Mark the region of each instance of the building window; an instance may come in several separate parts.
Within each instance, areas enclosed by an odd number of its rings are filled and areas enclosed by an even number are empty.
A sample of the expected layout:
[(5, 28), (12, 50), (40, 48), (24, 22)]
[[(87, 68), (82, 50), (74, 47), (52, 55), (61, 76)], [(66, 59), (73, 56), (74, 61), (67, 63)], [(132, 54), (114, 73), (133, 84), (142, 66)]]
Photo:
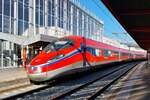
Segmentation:
[(4, 15), (8, 15), (9, 17), (10, 13), (10, 0), (4, 0)]
[(60, 11), (61, 17), (60, 18), (61, 22), (61, 26), (59, 27), (63, 28), (64, 26), (63, 25), (64, 21), (63, 23), (64, 17), (64, 12), (65, 14), (64, 9), (64, 2), (63, 1), (65, 0), (60, 0), (61, 2), (61, 4), (60, 9), (61, 7)]
[(2, 14), (2, 0), (0, 0), (0, 14)]
[(67, 3), (68, 1), (67, 8), (67, 22), (68, 26), (66, 27), (68, 27), (68, 31), (71, 31), (71, 4), (68, 0)]
[(28, 32), (27, 31), (29, 27), (29, 23), (25, 21), (24, 22), (24, 32)]
[(23, 22), (24, 21), (20, 20), (18, 22), (18, 35), (22, 35), (23, 33)]
[(84, 36), (87, 37), (87, 23), (88, 25), (87, 20), (87, 16), (88, 15), (84, 14)]
[(29, 5), (29, 0), (24, 0), (24, 4), (27, 5)]
[(36, 9), (36, 24), (39, 24), (39, 12), (37, 8)]
[(11, 18), (11, 34), (14, 34), (14, 18)]
[(23, 3), (23, 0), (19, 0), (17, 1)]
[(43, 11), (40, 11), (40, 26), (43, 26), (44, 24), (44, 20), (43, 22), (44, 19), (43, 14), (44, 16)]
[(40, 8), (39, 4), (39, 0), (34, 1), (36, 2), (36, 13), (35, 11), (36, 19), (35, 17), (36, 21), (36, 25), (37, 24), (41, 23), (39, 21), (40, 18), (39, 15), (40, 13), (39, 8)]
[[(24, 20), (27, 21), (29, 20), (29, 10), (28, 6), (24, 5)], [(25, 1), (26, 1), (27, 0), (25, 0)]]
[(3, 30), (4, 33), (9, 33), (10, 29), (10, 18), (9, 20), (10, 17), (4, 15), (4, 20), (3, 18), (4, 23)]
[(52, 0), (52, 26), (55, 26), (55, 19), (56, 21), (55, 14), (55, 0)]
[(18, 18), (22, 20), (23, 20), (23, 3), (18, 2)]
[(40, 0), (40, 10), (43, 11), (44, 3), (45, 0), (43, 1), (44, 0)]
[(11, 17), (14, 17), (14, 0), (11, 0)]
[(39, 18), (40, 22), (40, 26), (44, 26), (44, 8), (43, 10), (44, 5), (44, 1), (42, 0), (40, 0), (39, 4), (40, 3), (39, 5), (40, 7), (39, 11), (40, 9), (40, 20)]
[(79, 34), (81, 37), (82, 33), (82, 13), (79, 9), (79, 15), (78, 19), (79, 17), (79, 23), (78, 21), (79, 25)]
[(73, 34), (76, 35), (77, 33), (77, 9), (74, 5), (73, 7)]
[(58, 13), (57, 11), (58, 17), (58, 27), (61, 27), (61, 0), (58, 0), (58, 11), (57, 9)]
[(51, 0), (49, 0), (48, 3), (48, 26), (51, 26), (51, 21), (52, 15), (51, 17), (52, 12), (51, 14), (52, 9), (52, 5)]
[(63, 20), (64, 10), (63, 11), (64, 7), (63, 0), (59, 0), (58, 3), (59, 7), (58, 5), (58, 26), (62, 28), (63, 28), (63, 22), (64, 24)]
[(51, 16), (52, 15), (48, 14), (48, 26), (51, 26)]
[(0, 32), (2, 32), (2, 15), (0, 13)]

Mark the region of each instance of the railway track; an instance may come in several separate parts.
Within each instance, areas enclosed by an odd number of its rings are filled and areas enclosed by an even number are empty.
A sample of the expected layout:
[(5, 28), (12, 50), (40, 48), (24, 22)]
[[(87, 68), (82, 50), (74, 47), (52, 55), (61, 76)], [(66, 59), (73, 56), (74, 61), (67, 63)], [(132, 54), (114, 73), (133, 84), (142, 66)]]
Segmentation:
[[(128, 65), (122, 66), (122, 67), (108, 73), (94, 80), (79, 86), (66, 92), (56, 96), (53, 98), (50, 99), (52, 100), (64, 99), (66, 100), (66, 99), (70, 100), (71, 99), (76, 99), (74, 98), (79, 97), (81, 99), (93, 100), (94, 99), (101, 94), (107, 89), (114, 83), (127, 73), (138, 64), (136, 63), (137, 64), (130, 65), (132, 67), (130, 67), (126, 69), (127, 66), (129, 66), (129, 65)], [(100, 88), (96, 89), (95, 88), (95, 92), (94, 93), (89, 93), (86, 90), (91, 89), (87, 86), (93, 85), (95, 83), (96, 83), (96, 82), (100, 84), (96, 84), (98, 86), (95, 86)], [(105, 79), (111, 76), (112, 77), (111, 75), (115, 76), (113, 75), (117, 74), (117, 75), (118, 76), (113, 79), (103, 84), (99, 83), (105, 80), (102, 79), (106, 78)], [(90, 94), (90, 96), (86, 95), (84, 99), (84, 96), (82, 99), (80, 96), (83, 92), (84, 90), (84, 92), (86, 91), (87, 93), (85, 94)], [(120, 73), (119, 76), (118, 73), (119, 73)], [(93, 92), (93, 90), (91, 91)], [(78, 90), (78, 94), (77, 92)], [(120, 72), (121, 70), (121, 73)], [(79, 93), (80, 92), (82, 93)]]
[[(19, 100), (27, 100), (31, 98), (36, 100), (40, 98), (38, 97), (43, 95), (43, 100), (50, 99), (54, 100), (63, 99), (68, 99), (68, 100), (77, 98), (84, 99), (93, 99), (95, 98), (102, 93), (107, 89), (114, 83), (127, 73), (135, 66), (138, 64), (137, 61), (136, 63), (132, 63), (123, 65), (116, 68), (114, 68), (108, 71), (104, 72), (101, 71), (102, 75), (101, 74), (97, 74), (97, 76), (95, 76), (93, 75), (90, 79), (90, 76), (88, 82), (87, 80), (80, 83), (80, 80), (84, 80), (81, 78), (82, 79), (77, 79), (73, 81), (67, 82), (62, 83), (55, 86), (49, 86), (49, 85), (36, 89), (29, 91), (25, 93), (19, 94), (11, 97), (5, 98), (8, 99), (18, 99), (19, 97)], [(79, 83), (76, 85), (77, 80)], [(87, 75), (86, 77), (88, 77)], [(46, 95), (46, 99), (45, 97)]]

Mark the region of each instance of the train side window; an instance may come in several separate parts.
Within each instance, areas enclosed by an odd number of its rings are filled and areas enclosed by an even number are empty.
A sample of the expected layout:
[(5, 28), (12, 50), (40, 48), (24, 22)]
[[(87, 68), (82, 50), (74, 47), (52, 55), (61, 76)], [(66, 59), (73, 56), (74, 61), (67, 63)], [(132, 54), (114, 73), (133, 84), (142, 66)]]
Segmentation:
[(92, 53), (91, 47), (87, 47), (86, 50), (87, 51), (91, 53)]
[(104, 50), (104, 56), (107, 57), (108, 55), (108, 50)]
[(122, 53), (122, 56), (128, 56), (128, 53)]
[(95, 52), (96, 56), (100, 56), (101, 54), (101, 50), (99, 49), (95, 49)]
[(90, 47), (88, 47), (85, 49), (93, 55), (96, 56), (96, 52), (94, 48)]
[(92, 48), (92, 53), (95, 57), (96, 55), (96, 53), (94, 48)]
[(107, 50), (104, 50), (104, 56), (107, 57), (111, 56), (112, 52)]
[(119, 57), (119, 52), (113, 52), (113, 56)]

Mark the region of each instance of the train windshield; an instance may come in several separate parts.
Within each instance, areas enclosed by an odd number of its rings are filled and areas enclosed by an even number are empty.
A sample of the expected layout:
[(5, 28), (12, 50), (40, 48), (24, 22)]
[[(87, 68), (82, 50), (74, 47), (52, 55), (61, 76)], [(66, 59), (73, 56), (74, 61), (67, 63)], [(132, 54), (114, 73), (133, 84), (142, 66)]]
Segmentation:
[(69, 47), (73, 45), (72, 41), (68, 40), (57, 40), (59, 41), (55, 41), (48, 44), (44, 49), (45, 52), (57, 51), (61, 49)]

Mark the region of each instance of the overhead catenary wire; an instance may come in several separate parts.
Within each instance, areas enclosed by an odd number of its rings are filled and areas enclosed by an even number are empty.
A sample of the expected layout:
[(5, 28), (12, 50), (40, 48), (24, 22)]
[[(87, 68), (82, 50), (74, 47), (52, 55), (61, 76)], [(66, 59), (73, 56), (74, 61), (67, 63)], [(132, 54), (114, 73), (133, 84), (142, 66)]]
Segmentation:
[[(109, 20), (110, 18), (110, 20), (114, 25), (115, 26), (117, 27), (115, 28), (121, 29), (121, 24), (120, 26), (118, 22), (118, 25), (111, 16), (107, 13), (106, 12), (98, 3), (96, 0), (91, 0), (102, 12)], [(128, 34), (126, 34), (126, 38), (127, 36), (130, 40), (131, 41), (132, 39), (133, 43), (137, 44), (133, 38)], [(106, 30), (110, 32), (112, 31), (108, 28), (106, 27), (105, 27)], [(123, 38), (125, 39), (124, 36)], [(102, 0), (100, 0), (100, 1), (101, 1)], [(122, 28), (123, 28), (123, 27), (122, 26)], [(121, 37), (122, 39), (122, 36)]]

